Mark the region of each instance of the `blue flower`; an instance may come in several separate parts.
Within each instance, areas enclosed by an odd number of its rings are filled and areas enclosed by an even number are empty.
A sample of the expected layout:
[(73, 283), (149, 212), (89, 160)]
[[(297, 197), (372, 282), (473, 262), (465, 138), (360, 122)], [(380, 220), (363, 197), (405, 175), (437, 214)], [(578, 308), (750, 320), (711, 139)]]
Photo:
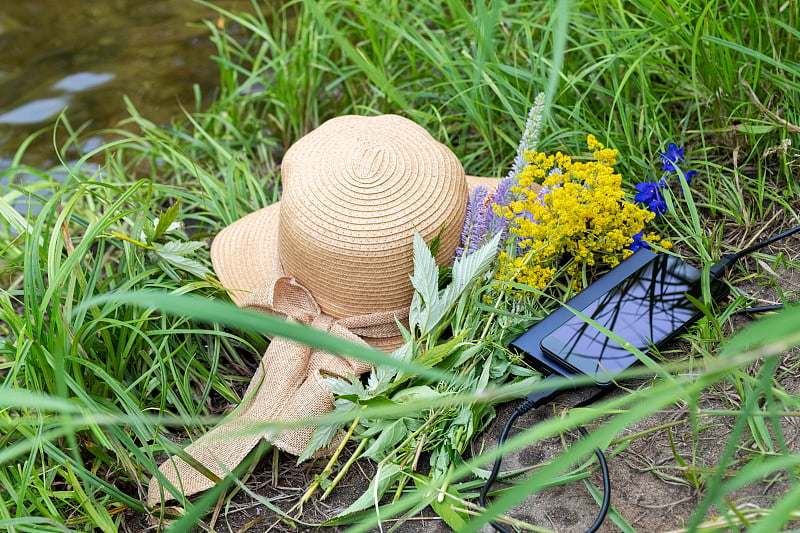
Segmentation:
[(667, 151), (661, 154), (660, 157), (662, 159), (663, 163), (662, 167), (665, 172), (676, 172), (675, 164), (685, 161), (684, 154), (685, 148), (676, 146), (676, 143), (669, 143), (667, 147)]
[(666, 183), (663, 179), (657, 182), (644, 182), (636, 184), (635, 188), (638, 192), (634, 197), (635, 201), (648, 204), (648, 209), (658, 216), (667, 211), (667, 205), (661, 189), (666, 187)]
[(658, 217), (667, 211), (668, 207), (663, 197), (659, 191), (658, 198), (653, 200), (648, 203), (648, 209), (654, 213)]
[(684, 177), (686, 180), (688, 185), (691, 185), (691, 181), (693, 177), (697, 174), (697, 170), (690, 170), (684, 173)]
[[(667, 150), (663, 153), (658, 155), (663, 162), (662, 166), (664, 173), (659, 181), (651, 182), (643, 182), (635, 185), (637, 192), (634, 197), (635, 201), (647, 204), (647, 208), (658, 217), (668, 209), (662, 189), (668, 188), (667, 179), (670, 173), (675, 173), (680, 172), (679, 167), (679, 163), (685, 162), (684, 154), (685, 150), (683, 147), (679, 147), (676, 143), (668, 143)], [(691, 180), (698, 172), (694, 170), (690, 170), (682, 173), (688, 185), (691, 185)]]
[(643, 248), (650, 249), (649, 243), (645, 240), (642, 239), (643, 235), (643, 232), (640, 232), (632, 236), (633, 242), (626, 248), (634, 252)]
[(639, 191), (634, 197), (634, 201), (646, 203), (649, 202), (660, 194), (659, 189), (664, 186), (659, 182), (643, 182), (635, 185), (635, 189)]

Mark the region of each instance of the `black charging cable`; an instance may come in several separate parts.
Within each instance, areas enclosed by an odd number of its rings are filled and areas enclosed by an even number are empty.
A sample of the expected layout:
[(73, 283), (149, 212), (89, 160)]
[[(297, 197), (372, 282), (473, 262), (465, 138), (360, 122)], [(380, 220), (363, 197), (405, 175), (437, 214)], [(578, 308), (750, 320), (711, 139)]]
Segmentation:
[(742, 258), (760, 249), (777, 241), (790, 236), (800, 231), (800, 226), (796, 226), (786, 231), (765, 240), (752, 245), (741, 251), (726, 255), (719, 259), (710, 269), (710, 274), (717, 278), (721, 278), (732, 265)]
[[(560, 394), (561, 390), (545, 389), (530, 393), (522, 403), (517, 406), (507, 421), (498, 439), (498, 447), (502, 446), (508, 437), (509, 433), (517, 418), (532, 409), (540, 407)], [(600, 510), (593, 524), (587, 529), (585, 533), (594, 533), (604, 521), (609, 509), (611, 491), (610, 476), (606, 459), (603, 453), (599, 448), (595, 448), (594, 453), (598, 460), (603, 482), (603, 498)], [(481, 507), (486, 508), (486, 499), (491, 487), (498, 477), (503, 457), (498, 457), (495, 461), (491, 472), (480, 493), (479, 500)], [(577, 404), (575, 408), (585, 407), (609, 392), (610, 388), (603, 388), (601, 392)], [(495, 530), (501, 533), (512, 533), (505, 526), (496, 521), (492, 521), (491, 524)], [(589, 435), (584, 427), (578, 427), (583, 436)], [(546, 377), (545, 381), (556, 376), (552, 374)]]
[[(796, 226), (779, 234), (754, 244), (745, 249), (738, 252), (726, 255), (717, 261), (710, 269), (710, 274), (718, 279), (722, 277), (730, 267), (742, 258), (764, 247), (794, 234), (800, 231), (800, 226)], [(776, 305), (758, 306), (737, 310), (735, 314), (744, 314), (748, 315), (781, 310), (785, 306), (782, 304), (774, 304)]]

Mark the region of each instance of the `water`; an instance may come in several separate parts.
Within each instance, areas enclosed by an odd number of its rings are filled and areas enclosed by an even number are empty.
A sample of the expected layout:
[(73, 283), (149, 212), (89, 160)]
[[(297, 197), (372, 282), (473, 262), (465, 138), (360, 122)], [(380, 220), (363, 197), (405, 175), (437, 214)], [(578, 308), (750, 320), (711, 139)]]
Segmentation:
[[(221, 22), (216, 11), (188, 0), (0, 0), (0, 171), (8, 168), (12, 157), (26, 137), (42, 128), (46, 130), (26, 151), (24, 162), (38, 168), (46, 168), (56, 163), (52, 138), (54, 121), (65, 107), (67, 117), (74, 128), (85, 124), (90, 132), (114, 126), (128, 116), (122, 96), (127, 95), (143, 116), (157, 123), (168, 123), (171, 117), (181, 114), (181, 105), (190, 111), (195, 109), (193, 84), (199, 85), (206, 102), (210, 100), (218, 80), (218, 69), (210, 58), (215, 50), (201, 21)], [(229, 10), (248, 9), (250, 3), (243, 0), (219, 0), (214, 3)], [(87, 136), (85, 142), (92, 146), (102, 142), (98, 137)]]

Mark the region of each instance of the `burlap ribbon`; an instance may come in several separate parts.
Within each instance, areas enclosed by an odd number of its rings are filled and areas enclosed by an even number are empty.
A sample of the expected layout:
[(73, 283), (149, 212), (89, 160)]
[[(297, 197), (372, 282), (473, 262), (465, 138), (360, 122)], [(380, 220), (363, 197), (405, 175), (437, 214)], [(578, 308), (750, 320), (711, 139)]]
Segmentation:
[[(333, 407), (333, 396), (324, 381), (325, 376), (359, 375), (371, 368), (368, 363), (319, 350), (277, 336), (271, 342), (244, 396), (244, 404), (227, 420), (185, 448), (186, 452), (221, 480), (238, 465), (264, 437), (280, 449), (298, 455), (304, 450), (315, 429), (309, 426), (281, 431), (259, 432), (251, 428), (269, 421), (295, 422), (329, 412)], [(292, 278), (282, 275), (242, 301), (242, 306), (276, 314), (343, 337), (354, 342), (385, 348), (396, 346), (399, 333), (396, 320), (405, 318), (407, 310), (371, 314), (338, 319), (323, 314), (310, 292)], [(187, 497), (215, 486), (215, 481), (197, 470), (180, 458), (173, 456), (158, 468), (165, 478)], [(171, 494), (163, 489), (155, 476), (149, 484), (147, 503), (155, 507), (162, 499), (171, 500)]]

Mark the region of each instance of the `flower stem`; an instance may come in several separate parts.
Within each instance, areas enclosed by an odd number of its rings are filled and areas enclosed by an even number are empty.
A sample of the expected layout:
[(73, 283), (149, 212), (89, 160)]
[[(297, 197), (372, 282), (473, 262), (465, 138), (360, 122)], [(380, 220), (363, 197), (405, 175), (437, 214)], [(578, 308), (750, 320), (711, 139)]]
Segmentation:
[(322, 480), (327, 478), (332, 472), (335, 464), (354, 431), (360, 422), (360, 417), (356, 417), (339, 444), (323, 470), (310, 485), (300, 500), (297, 505), (301, 510), (303, 505), (307, 502), (320, 486)]
[(319, 501), (324, 501), (330, 494), (348, 471), (351, 466), (358, 460), (369, 439), (362, 439), (353, 454), (343, 466), (334, 478), (331, 483), (321, 496)]

